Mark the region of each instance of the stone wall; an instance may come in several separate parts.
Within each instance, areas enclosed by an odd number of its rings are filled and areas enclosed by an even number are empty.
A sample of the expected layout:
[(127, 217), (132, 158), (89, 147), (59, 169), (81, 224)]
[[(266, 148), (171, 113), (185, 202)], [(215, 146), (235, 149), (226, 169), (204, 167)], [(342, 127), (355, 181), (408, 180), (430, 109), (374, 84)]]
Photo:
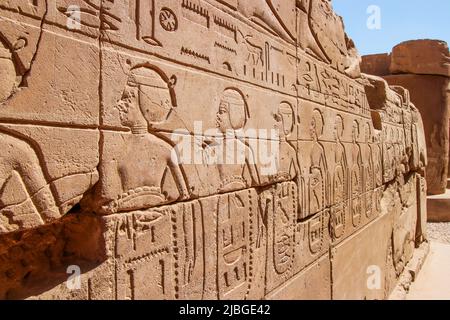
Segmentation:
[[(426, 239), (426, 184), (423, 174), (427, 161), (423, 124), (418, 110), (411, 104), (408, 91), (398, 87), (390, 88), (383, 79), (360, 74), (358, 54), (351, 40), (345, 35), (342, 19), (333, 13), (329, 0), (263, 0), (257, 1), (219, 0), (33, 1), (18, 0), (0, 3), (0, 190), (0, 298), (50, 299), (382, 299), (388, 297), (417, 246)], [(82, 275), (79, 289), (67, 285), (69, 266), (79, 266)], [(380, 277), (375, 286), (368, 286), (368, 272)]]
[(362, 58), (362, 70), (367, 73), (382, 76), (391, 85), (399, 85), (408, 89), (411, 95), (411, 100), (419, 110), (423, 118), (428, 154), (428, 164), (426, 171), (428, 190), (429, 195), (438, 195), (446, 192), (449, 161), (449, 115), (450, 102), (449, 97), (450, 87), (449, 83), (450, 75), (450, 56), (447, 44), (443, 41), (427, 40), (415, 40), (405, 42), (395, 46), (391, 54), (368, 55)]

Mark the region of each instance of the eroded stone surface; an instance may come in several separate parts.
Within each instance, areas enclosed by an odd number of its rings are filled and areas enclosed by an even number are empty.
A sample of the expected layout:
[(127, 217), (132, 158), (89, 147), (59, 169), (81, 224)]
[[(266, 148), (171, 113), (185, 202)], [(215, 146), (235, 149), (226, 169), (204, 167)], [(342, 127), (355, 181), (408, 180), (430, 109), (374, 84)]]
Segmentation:
[[(328, 0), (252, 1), (228, 0), (75, 1), (81, 10), (81, 20), (75, 29), (69, 27), (74, 13), (71, 1), (4, 2), (0, 6), (0, 73), (0, 145), (3, 152), (0, 156), (0, 245), (4, 258), (0, 264), (0, 298), (131, 299), (323, 299), (346, 297), (346, 284), (355, 277), (362, 283), (353, 283), (352, 298), (386, 298), (415, 249), (426, 237), (425, 182), (422, 173), (427, 160), (422, 121), (406, 90), (389, 86), (382, 78), (360, 75), (358, 52)], [(368, 294), (363, 286), (366, 269), (375, 263), (386, 272), (382, 290)], [(63, 279), (64, 266), (79, 265), (83, 274), (79, 290), (70, 290)], [(15, 274), (14, 265), (30, 256), (40, 261), (32, 272), (25, 267)], [(30, 29), (25, 46), (12, 45), (23, 27)], [(377, 250), (369, 250), (377, 238)]]
[(402, 43), (395, 47), (391, 54), (385, 54), (371, 55), (363, 57), (361, 68), (366, 73), (382, 76), (389, 84), (401, 86), (409, 90), (411, 100), (420, 112), (422, 116), (428, 155), (428, 163), (426, 170), (428, 193), (432, 195), (436, 195), (444, 193), (447, 187), (447, 181), (449, 161), (449, 94), (450, 90), (449, 83), (450, 76), (449, 72), (450, 56), (447, 44), (443, 41), (431, 40), (415, 40)]
[(431, 40), (416, 40), (404, 42), (398, 45), (393, 48), (391, 56), (390, 72), (393, 74), (404, 73), (431, 75), (441, 75), (446, 77), (450, 77), (450, 62), (449, 49), (447, 43), (443, 41)]

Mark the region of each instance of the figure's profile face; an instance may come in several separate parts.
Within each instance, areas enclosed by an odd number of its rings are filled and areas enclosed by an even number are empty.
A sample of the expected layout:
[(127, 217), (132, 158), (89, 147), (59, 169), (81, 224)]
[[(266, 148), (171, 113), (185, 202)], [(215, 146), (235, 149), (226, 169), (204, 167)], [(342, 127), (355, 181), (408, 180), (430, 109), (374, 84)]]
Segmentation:
[(2, 45), (0, 41), (0, 76), (1, 74), (0, 81), (0, 103), (4, 101), (10, 97), (14, 90), (16, 82), (16, 72), (14, 64), (12, 59), (12, 55), (10, 51)]
[(287, 136), (291, 134), (293, 130), (294, 123), (293, 114), (292, 112), (281, 112), (280, 115), (281, 120), (282, 124), (282, 128), (285, 135)]
[(216, 126), (222, 133), (226, 133), (227, 130), (231, 129), (230, 119), (229, 110), (229, 104), (225, 101), (221, 101), (219, 108), (219, 110), (216, 115)]
[(123, 93), (122, 97), (116, 107), (118, 109), (121, 123), (124, 126), (129, 127), (133, 127), (139, 123), (138, 112), (137, 103), (138, 105), (137, 94), (137, 88), (133, 87), (127, 86)]
[(372, 141), (372, 136), (371, 131), (369, 125), (367, 125), (365, 132), (365, 141), (366, 143), (371, 142), (372, 142), (371, 139)]
[(341, 118), (339, 116), (336, 120), (334, 129), (335, 137), (336, 140), (341, 140), (343, 135), (343, 123)]
[(352, 129), (352, 134), (353, 142), (357, 142), (359, 134), (358, 124), (354, 123)]

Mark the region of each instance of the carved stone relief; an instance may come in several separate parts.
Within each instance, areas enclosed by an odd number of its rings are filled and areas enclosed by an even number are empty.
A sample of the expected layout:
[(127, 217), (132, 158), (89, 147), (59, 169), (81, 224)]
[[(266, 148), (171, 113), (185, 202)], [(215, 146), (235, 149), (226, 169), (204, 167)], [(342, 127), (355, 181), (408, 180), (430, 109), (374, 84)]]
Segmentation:
[[(69, 294), (61, 282), (36, 295), (86, 299), (257, 299), (300, 296), (339, 297), (349, 279), (342, 275), (361, 277), (361, 266), (369, 257), (378, 261), (392, 259), (396, 278), (412, 256), (413, 245), (425, 240), (424, 179), (421, 175), (427, 160), (421, 117), (403, 88), (391, 88), (382, 79), (359, 74), (359, 56), (329, 0), (269, 0), (251, 1), (232, 0), (4, 1), (0, 4), (0, 212), (0, 250), (10, 262), (0, 265), (0, 298), (31, 295), (31, 288), (10, 276), (14, 261), (33, 252), (32, 246), (14, 259), (7, 258), (19, 240), (51, 228), (57, 236), (49, 241), (77, 252), (86, 244), (80, 235), (90, 232), (101, 252), (87, 258), (91, 268), (83, 272), (83, 290)], [(380, 247), (375, 251), (366, 250), (342, 272), (344, 262), (362, 238), (364, 246), (374, 232), (382, 244), (393, 243), (392, 252)], [(55, 257), (61, 269), (68, 259), (59, 250)], [(66, 226), (78, 236), (66, 237)], [(47, 255), (40, 246), (36, 254)], [(95, 220), (95, 230), (87, 224)]]

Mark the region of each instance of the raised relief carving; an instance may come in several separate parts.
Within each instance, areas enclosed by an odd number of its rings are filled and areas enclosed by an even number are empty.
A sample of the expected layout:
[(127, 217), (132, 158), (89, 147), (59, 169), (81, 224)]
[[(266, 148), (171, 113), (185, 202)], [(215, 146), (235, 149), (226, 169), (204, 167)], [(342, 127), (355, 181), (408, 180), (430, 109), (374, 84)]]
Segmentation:
[(299, 35), (298, 44), (302, 50), (318, 59), (323, 61), (330, 65), (334, 68), (354, 78), (359, 77), (360, 73), (359, 68), (359, 57), (352, 40), (347, 37), (344, 31), (342, 19), (333, 12), (332, 6), (330, 0), (295, 0), (298, 8), (298, 25)]
[(329, 193), (328, 186), (328, 167), (325, 152), (323, 145), (319, 142), (324, 130), (324, 120), (321, 112), (316, 109), (313, 113), (310, 128), (310, 132), (313, 143), (311, 154), (311, 164), (309, 172), (309, 214), (312, 215), (325, 209), (328, 204), (328, 197)]
[[(389, 287), (412, 256), (413, 247), (426, 239), (426, 183), (423, 175), (427, 160), (422, 121), (407, 92), (359, 72), (359, 56), (352, 41), (344, 33), (342, 19), (332, 11), (330, 0), (61, 0), (49, 1), (7, 0), (0, 3), (0, 233), (4, 239), (0, 254), (0, 299), (35, 293), (37, 298), (134, 299), (216, 299), (251, 300), (285, 296), (289, 298), (339, 298), (351, 292), (368, 299), (366, 287), (359, 289), (358, 281), (368, 262), (395, 269)], [(63, 266), (77, 254), (89, 256), (89, 269), (84, 269), (82, 290), (67, 290), (64, 280), (56, 284), (47, 266)], [(81, 11), (80, 28), (71, 29), (66, 23), (78, 6)], [(95, 235), (95, 252), (84, 252)], [(39, 283), (41, 274), (50, 276), (49, 283)], [(80, 224), (87, 216), (93, 224)], [(264, 154), (264, 143), (270, 145), (270, 151)], [(75, 55), (84, 63), (73, 63)], [(261, 160), (269, 158), (271, 168)], [(387, 286), (379, 295), (389, 294)], [(375, 251), (367, 243), (376, 242)]]
[[(122, 124), (131, 130), (131, 134), (124, 137), (126, 141), (125, 150), (117, 150), (117, 155), (104, 165), (103, 174), (108, 178), (103, 187), (103, 193), (113, 199), (108, 203), (104, 205), (103, 210), (110, 213), (143, 209), (171, 202), (176, 200), (189, 198), (189, 193), (183, 172), (178, 160), (174, 158), (172, 153), (173, 147), (160, 136), (155, 128), (167, 119), (171, 111), (176, 105), (176, 99), (173, 86), (173, 82), (157, 69), (149, 66), (143, 66), (132, 69), (121, 98), (116, 107), (119, 111)], [(139, 170), (140, 174), (136, 176), (135, 171)]]
[(0, 80), (0, 104), (2, 103), (12, 95), (17, 86), (18, 82), (18, 77), (16, 73), (16, 69), (15, 64), (13, 60), (12, 53), (8, 47), (3, 44), (0, 36), (0, 73), (2, 76)]
[[(44, 173), (45, 168), (35, 148), (24, 138), (17, 134), (3, 130), (0, 125), (0, 148), (1, 152), (0, 161), (0, 233), (11, 232), (19, 229), (36, 227), (42, 224), (50, 222), (60, 217), (60, 212), (57, 206), (50, 186), (48, 177)], [(12, 52), (0, 39), (0, 112), (4, 102), (13, 95), (20, 81), (21, 77), (17, 75)]]
[(297, 222), (295, 226), (295, 247), (294, 252), (295, 256), (294, 265), (294, 274), (302, 270), (309, 265), (319, 257), (327, 253), (330, 247), (330, 239), (333, 235), (329, 232), (330, 225), (331, 223), (329, 210), (327, 209), (305, 220)]
[(56, 205), (49, 181), (44, 173), (42, 164), (35, 149), (26, 141), (21, 138), (5, 132), (0, 129), (0, 148), (3, 152), (0, 161), (0, 233), (4, 233), (26, 228), (32, 228), (52, 221), (60, 217), (60, 212)]
[[(266, 30), (292, 44), (295, 42), (295, 30), (294, 26), (289, 26), (277, 11), (274, 4), (280, 1), (268, 0), (256, 0), (252, 1), (238, 1), (237, 8), (238, 12), (242, 14), (246, 18), (251, 20), (262, 27)], [(281, 6), (289, 7), (290, 2), (283, 2)], [(292, 7), (289, 14), (294, 15), (294, 8)], [(289, 8), (285, 11), (288, 12)]]
[(295, 113), (292, 107), (292, 105), (286, 102), (282, 102), (279, 107), (277, 113), (273, 116), (277, 122), (275, 128), (279, 134), (279, 145), (278, 158), (275, 162), (277, 165), (276, 175), (270, 177), (271, 182), (278, 182), (291, 181), (296, 178), (300, 178), (301, 172), (297, 155), (297, 152), (288, 140), (294, 130), (295, 122)]
[(383, 182), (383, 178), (382, 149), (382, 145), (381, 141), (382, 135), (381, 133), (376, 133), (374, 136), (374, 142), (371, 149), (374, 169), (374, 173), (375, 187), (379, 187), (382, 186)]
[(216, 115), (216, 125), (223, 137), (217, 139), (211, 150), (218, 155), (224, 155), (224, 159), (217, 166), (218, 173), (221, 183), (219, 190), (220, 193), (243, 189), (255, 185), (259, 184), (259, 177), (253, 152), (243, 140), (242, 130), (245, 126), (249, 117), (249, 111), (247, 103), (242, 93), (234, 88), (229, 88), (224, 91), (220, 99), (219, 109)]
[(333, 180), (333, 196), (332, 205), (333, 203), (331, 221), (332, 225), (333, 237), (337, 239), (343, 236), (345, 230), (346, 218), (346, 212), (348, 204), (347, 201), (349, 199), (348, 194), (349, 187), (348, 180), (349, 182), (348, 176), (349, 174), (348, 163), (344, 145), (342, 141), (344, 129), (344, 122), (342, 116), (338, 115), (336, 116), (334, 132), (336, 142), (335, 147), (335, 164)]
[(246, 35), (244, 36), (239, 30), (239, 34), (241, 38), (242, 39), (237, 41), (242, 44), (244, 46), (247, 53), (246, 56), (246, 62), (249, 66), (256, 67), (264, 67), (264, 52), (263, 48), (255, 43), (250, 39), (254, 38), (250, 35)]
[(360, 143), (360, 149), (363, 150), (362, 159), (363, 157), (363, 190), (364, 194), (363, 196), (365, 212), (367, 217), (370, 218), (373, 212), (372, 194), (375, 187), (374, 184), (374, 168), (372, 154), (373, 156), (372, 145), (373, 136), (372, 133), (372, 128), (368, 122), (364, 124), (364, 143)]
[(354, 119), (352, 126), (352, 157), (351, 180), (351, 208), (352, 222), (354, 227), (358, 227), (362, 220), (362, 211), (361, 196), (363, 188), (362, 171), (363, 164), (362, 159), (360, 144), (358, 143), (360, 134), (360, 127), (358, 121)]

